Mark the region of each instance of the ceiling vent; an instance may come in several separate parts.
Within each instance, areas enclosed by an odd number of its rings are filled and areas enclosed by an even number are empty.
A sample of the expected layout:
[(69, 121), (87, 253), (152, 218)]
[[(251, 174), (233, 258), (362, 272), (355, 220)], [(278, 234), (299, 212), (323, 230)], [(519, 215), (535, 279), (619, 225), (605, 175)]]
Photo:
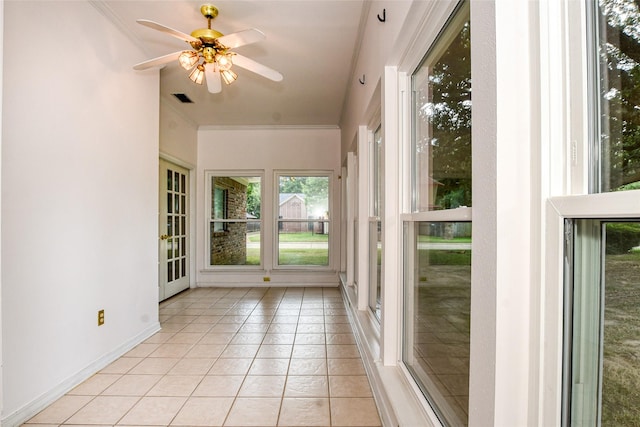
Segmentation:
[(193, 102), (186, 94), (180, 93), (174, 93), (173, 96), (174, 96), (182, 103), (193, 103)]

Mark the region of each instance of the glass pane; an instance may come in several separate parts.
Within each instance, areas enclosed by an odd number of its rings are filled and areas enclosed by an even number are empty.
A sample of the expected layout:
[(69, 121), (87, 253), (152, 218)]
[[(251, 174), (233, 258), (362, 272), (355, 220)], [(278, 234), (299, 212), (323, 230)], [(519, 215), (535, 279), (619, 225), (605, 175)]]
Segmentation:
[(172, 190), (173, 186), (173, 171), (169, 169), (167, 169), (167, 190), (170, 191)]
[(412, 177), (414, 191), (413, 212), (454, 208), (471, 205), (471, 86), (470, 25), (467, 11), (455, 18), (430, 50), (421, 65), (412, 76), (414, 121), (412, 141), (413, 163)]
[(245, 219), (260, 218), (260, 177), (247, 177), (235, 176), (233, 177), (212, 177), (212, 187), (211, 191), (212, 199), (211, 214), (213, 219)]
[(640, 396), (638, 392), (640, 385), (640, 222), (633, 223), (607, 223), (605, 229), (604, 290), (604, 318), (602, 323), (604, 328), (602, 387), (602, 408), (601, 412), (602, 426), (623, 426), (640, 425)]
[(186, 223), (186, 217), (184, 216), (182, 216), (180, 220), (181, 222), (181, 226), (182, 234), (186, 235), (187, 234)]
[(186, 255), (186, 237), (182, 237), (181, 240), (181, 249), (180, 256), (185, 257)]
[[(210, 223), (211, 246), (210, 265), (260, 265), (260, 221), (248, 221), (246, 222), (224, 222), (226, 223), (214, 222)], [(226, 227), (223, 232), (218, 232), (217, 229)]]
[(279, 176), (279, 218), (286, 219), (328, 219), (329, 205), (329, 176)]
[(374, 222), (370, 222), (370, 235), (369, 239), (370, 245), (369, 264), (371, 269), (370, 273), (369, 290), (369, 307), (379, 321), (381, 317), (381, 287), (382, 279), (381, 275), (382, 259), (382, 232), (381, 234), (382, 225), (382, 221), (376, 221)]
[(446, 425), (468, 425), (470, 309), (471, 289), (471, 224), (463, 222), (417, 222), (405, 224), (405, 281), (403, 361), (425, 395)]
[(329, 221), (278, 221), (278, 265), (302, 265), (325, 266), (329, 264)]
[(181, 261), (181, 270), (182, 274), (181, 277), (185, 277), (186, 275), (186, 258), (182, 258)]
[(637, 0), (600, 0), (598, 9), (599, 31), (599, 74), (600, 141), (600, 192), (623, 190), (640, 189), (640, 12), (639, 8), (640, 4)]
[(170, 282), (174, 280), (173, 267), (173, 261), (169, 261), (167, 264), (167, 282)]
[(173, 220), (172, 215), (168, 215), (167, 220), (167, 235), (172, 236), (173, 234)]
[(185, 194), (186, 194), (186, 175), (182, 174), (181, 173), (180, 179), (181, 177), (181, 185), (182, 193)]
[(170, 238), (166, 240), (167, 244), (167, 259), (169, 260), (173, 258), (173, 240), (174, 239)]
[(174, 198), (174, 205), (175, 203), (174, 213), (179, 213), (181, 212), (180, 203), (180, 197), (177, 195), (175, 195)]
[(176, 192), (179, 192), (180, 190), (180, 185), (179, 187), (180, 181), (180, 176), (179, 172), (175, 172), (174, 177), (174, 188), (172, 189)]
[(183, 195), (181, 197), (181, 211), (178, 213), (185, 214), (186, 212), (186, 197), (187, 196)]
[(173, 213), (173, 194), (169, 193), (168, 195), (167, 193), (167, 212), (169, 213)]
[(379, 126), (374, 133), (373, 162), (372, 170), (373, 174), (373, 216), (377, 217), (381, 216), (382, 204), (382, 182), (383, 174), (382, 151), (382, 137), (381, 126)]
[(179, 222), (178, 217), (173, 216), (174, 228), (174, 235), (178, 236), (178, 235), (182, 234), (180, 232), (179, 226)]

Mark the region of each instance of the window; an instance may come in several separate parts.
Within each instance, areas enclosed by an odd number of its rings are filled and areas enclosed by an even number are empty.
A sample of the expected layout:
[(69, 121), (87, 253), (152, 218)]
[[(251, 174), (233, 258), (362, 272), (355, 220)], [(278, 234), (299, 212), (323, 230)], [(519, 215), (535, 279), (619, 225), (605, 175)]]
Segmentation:
[(329, 266), (329, 239), (330, 225), (329, 214), (330, 210), (329, 201), (330, 179), (328, 175), (288, 175), (277, 175), (278, 188), (277, 201), (278, 216), (276, 222), (277, 236), (278, 266)]
[(404, 214), (404, 307), (402, 361), (443, 424), (448, 425), (468, 425), (471, 269), (471, 81), (469, 4), (461, 3), (411, 77), (412, 138), (411, 145), (411, 213)]
[(640, 425), (640, 396), (637, 391), (640, 380), (640, 314), (638, 310), (640, 306), (640, 221), (606, 221), (591, 219), (567, 220), (566, 226), (567, 242), (567, 265), (573, 266), (567, 273), (567, 305), (566, 355), (570, 363), (565, 375), (570, 386), (566, 398), (565, 425), (598, 425), (607, 426)]
[(595, 160), (595, 171), (593, 192), (601, 192), (640, 189), (640, 4), (634, 0), (600, 0), (595, 14), (597, 41), (597, 55), (595, 68), (597, 72), (598, 99), (597, 106), (600, 119), (595, 121), (599, 126), (594, 150)]
[(371, 189), (372, 197), (371, 216), (369, 219), (369, 264), (370, 268), (369, 279), (369, 307), (379, 322), (381, 314), (382, 260), (382, 225), (381, 216), (383, 208), (383, 176), (384, 176), (382, 143), (382, 129), (379, 125), (376, 130), (373, 132), (370, 151), (371, 155), (371, 168), (372, 182)]
[(563, 409), (562, 418), (564, 425), (614, 426), (640, 424), (640, 397), (637, 392), (640, 379), (638, 336), (640, 329), (640, 253), (640, 206), (637, 201), (640, 187), (640, 30), (640, 10), (636, 0), (593, 0), (590, 4), (591, 18), (587, 25), (593, 54), (591, 84), (594, 89), (593, 116), (589, 117), (596, 124), (593, 134), (591, 163), (588, 167), (592, 194), (581, 198), (571, 197), (557, 198), (556, 206), (567, 205), (570, 209), (558, 209), (565, 217), (565, 257)]
[(261, 176), (209, 174), (207, 181), (209, 188), (210, 200), (209, 235), (209, 262), (211, 266), (261, 266)]

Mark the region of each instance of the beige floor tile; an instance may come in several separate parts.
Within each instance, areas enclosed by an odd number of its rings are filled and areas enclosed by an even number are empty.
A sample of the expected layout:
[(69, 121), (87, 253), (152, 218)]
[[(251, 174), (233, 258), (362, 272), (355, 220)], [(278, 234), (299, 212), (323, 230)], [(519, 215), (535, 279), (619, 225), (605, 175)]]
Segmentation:
[(241, 326), (241, 324), (233, 323), (217, 323), (210, 329), (210, 333), (222, 333), (237, 332)]
[(328, 380), (326, 376), (290, 376), (287, 377), (284, 397), (329, 397), (328, 384)]
[(231, 358), (227, 359), (221, 358), (216, 361), (211, 368), (208, 373), (210, 375), (246, 375), (252, 363), (253, 359), (249, 358)]
[(161, 344), (165, 342), (169, 339), (174, 335), (174, 333), (168, 332), (158, 332), (153, 335), (144, 341), (144, 343), (151, 344)]
[(343, 345), (327, 345), (327, 358), (360, 358), (360, 354), (358, 350), (356, 345), (350, 345), (347, 344)]
[(256, 358), (253, 362), (251, 367), (247, 375), (286, 375), (288, 371), (290, 359), (286, 358)]
[(204, 377), (197, 387), (193, 392), (193, 396), (208, 397), (232, 397), (236, 396), (244, 380), (245, 376), (223, 375), (219, 376), (209, 375)]
[(329, 376), (330, 394), (331, 397), (372, 397), (371, 389), (367, 378), (365, 375), (357, 376), (349, 376), (344, 375), (340, 376)]
[(265, 427), (276, 426), (281, 403), (281, 398), (239, 398), (235, 400), (224, 426), (246, 427), (257, 426)]
[(274, 324), (297, 324), (299, 316), (295, 315), (275, 315), (272, 320), (273, 325)]
[(289, 344), (289, 345), (294, 344), (295, 334), (278, 333), (267, 333), (264, 338), (262, 345)]
[(204, 377), (204, 375), (198, 376), (177, 376), (166, 376), (162, 378), (158, 382), (147, 394), (147, 396), (190, 396)]
[(325, 345), (317, 345), (313, 344), (307, 345), (303, 345), (295, 344), (293, 348), (292, 358), (314, 358), (314, 359), (326, 357), (326, 350)]
[(349, 323), (348, 316), (344, 315), (328, 315), (330, 316), (325, 316), (325, 323), (330, 324), (347, 324)]
[(162, 375), (167, 373), (180, 359), (176, 358), (146, 358), (133, 368), (128, 374), (158, 374)]
[(190, 344), (165, 343), (160, 345), (157, 349), (150, 354), (149, 357), (177, 358), (181, 358), (185, 356), (190, 349), (194, 345)]
[(225, 344), (195, 344), (186, 354), (184, 357), (187, 358), (194, 358), (203, 359), (201, 358), (217, 359), (222, 353), (225, 348)]
[(128, 372), (145, 358), (131, 357), (121, 357), (110, 364), (101, 370), (100, 373), (111, 374), (124, 374)]
[(125, 425), (138, 425), (142, 426), (146, 425), (163, 426), (169, 425), (172, 420), (183, 406), (186, 400), (186, 397), (144, 397), (122, 418), (118, 424)]
[(229, 344), (233, 338), (235, 334), (227, 332), (223, 333), (210, 332), (204, 336), (199, 343), (202, 344)]
[(232, 339), (231, 344), (261, 344), (266, 334), (260, 333), (246, 333), (240, 332)]
[(325, 325), (320, 323), (308, 323), (306, 324), (299, 324), (297, 328), (297, 333), (309, 333), (316, 334), (325, 333)]
[(272, 323), (269, 327), (267, 333), (286, 333), (293, 334), (296, 332), (297, 324), (293, 323)]
[(197, 332), (199, 333), (191, 332), (185, 332), (183, 328), (183, 330), (175, 334), (170, 338), (165, 343), (178, 344), (194, 344), (198, 342), (205, 334), (204, 332)]
[[(326, 321), (323, 315), (315, 316), (301, 314), (299, 318), (299, 324), (310, 324), (308, 323), (315, 324), (322, 324)], [(302, 310), (302, 313), (306, 313), (306, 310)]]
[(206, 358), (192, 358), (188, 359), (180, 359), (171, 369), (166, 375), (204, 375), (208, 373), (214, 363), (214, 359)]
[(229, 410), (233, 403), (234, 399), (230, 397), (190, 397), (171, 423), (174, 426), (222, 426)]
[(106, 396), (143, 396), (157, 383), (162, 376), (160, 375), (139, 375), (129, 374), (122, 377), (105, 390), (102, 394)]
[(125, 354), (123, 357), (128, 357), (143, 358), (148, 356), (158, 348), (161, 344), (153, 344), (141, 343)]
[(360, 358), (347, 358), (343, 359), (338, 358), (334, 359), (327, 359), (328, 369), (328, 375), (365, 375), (364, 367)]
[(281, 397), (284, 389), (286, 377), (284, 376), (247, 376), (244, 381), (237, 396), (244, 397)]
[(326, 323), (325, 325), (325, 329), (327, 333), (352, 333), (351, 326), (350, 324), (346, 323)]
[(339, 334), (333, 333), (326, 334), (327, 344), (333, 345), (350, 344), (356, 344), (353, 334), (349, 333)]
[(70, 395), (83, 395), (94, 396), (98, 395), (122, 376), (121, 374), (106, 374), (98, 373), (83, 382), (68, 393)]
[(326, 359), (322, 358), (312, 359), (314, 358), (301, 358), (297, 359), (291, 359), (289, 370), (289, 375), (327, 375), (327, 363)]
[(256, 344), (252, 344), (250, 345), (228, 345), (219, 357), (223, 358), (254, 358), (260, 346)]
[(297, 333), (295, 339), (295, 344), (300, 345), (325, 345), (325, 334), (321, 333)]
[(45, 409), (29, 420), (29, 423), (46, 424), (61, 424), (89, 402), (94, 397), (88, 396), (75, 396), (65, 395), (51, 404)]
[(293, 345), (289, 344), (276, 344), (272, 345), (264, 344), (259, 347), (256, 357), (261, 358), (287, 358), (291, 357), (291, 354)]
[(332, 426), (341, 427), (352, 426), (365, 427), (381, 425), (376, 406), (373, 398), (331, 398), (330, 401)]
[(69, 419), (67, 421), (68, 424), (101, 424), (114, 425), (128, 411), (134, 406), (139, 399), (138, 397), (108, 396), (97, 396), (90, 402)]
[(253, 324), (245, 323), (239, 330), (238, 332), (241, 333), (262, 333), (262, 334), (266, 333), (269, 328), (270, 325), (265, 323), (263, 324), (257, 324), (259, 323)]
[(199, 316), (194, 322), (184, 327), (179, 333), (205, 333), (209, 331), (212, 327), (212, 323), (205, 322), (201, 321), (202, 316)]
[(330, 412), (329, 399), (325, 398), (289, 398), (285, 397), (282, 402), (278, 426), (330, 426)]

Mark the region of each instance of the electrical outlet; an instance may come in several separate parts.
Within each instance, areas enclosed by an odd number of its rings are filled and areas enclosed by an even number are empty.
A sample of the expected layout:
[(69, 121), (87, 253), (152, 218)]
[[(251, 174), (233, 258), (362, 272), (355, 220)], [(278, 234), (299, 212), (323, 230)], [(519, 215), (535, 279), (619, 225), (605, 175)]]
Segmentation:
[(105, 320), (104, 315), (104, 309), (98, 311), (98, 326), (99, 326), (103, 325)]
[(263, 276), (263, 281), (266, 282), (270, 282), (270, 277), (266, 276), (264, 278)]

